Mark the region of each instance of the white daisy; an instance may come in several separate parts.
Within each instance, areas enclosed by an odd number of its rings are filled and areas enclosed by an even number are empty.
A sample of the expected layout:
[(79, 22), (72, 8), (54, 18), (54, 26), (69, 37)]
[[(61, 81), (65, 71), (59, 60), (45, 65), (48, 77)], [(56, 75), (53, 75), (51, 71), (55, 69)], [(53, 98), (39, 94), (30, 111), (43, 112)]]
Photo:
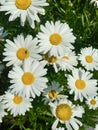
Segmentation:
[(2, 122), (2, 118), (6, 115), (8, 114), (5, 112), (5, 107), (2, 101), (3, 97), (4, 96), (0, 96), (0, 124)]
[(31, 62), (30, 60), (25, 60), (24, 65), (23, 63), (23, 67), (18, 66), (14, 66), (12, 70), (10, 71), (9, 72), (8, 76), (11, 80), (12, 86), (11, 84), (10, 88), (12, 92), (13, 93), (25, 96), (28, 98), (31, 97), (35, 98), (36, 94), (38, 96), (40, 96), (40, 95), (43, 90), (43, 89), (47, 88), (46, 82), (48, 81), (46, 77), (43, 77), (46, 75), (47, 71), (47, 69), (45, 69), (43, 64), (41, 62), (35, 61)]
[(42, 99), (46, 102), (45, 103), (53, 101), (57, 99), (59, 95), (59, 93), (63, 90), (63, 86), (59, 86), (61, 85), (57, 82), (53, 81), (53, 83), (52, 81), (50, 86), (49, 84), (49, 87), (45, 89), (44, 90), (43, 94), (44, 98)]
[(48, 6), (48, 3), (46, 3), (46, 0), (9, 0), (9, 1), (4, 3), (0, 8), (0, 11), (7, 11), (6, 14), (10, 14), (9, 21), (13, 21), (18, 17), (20, 17), (21, 25), (24, 26), (26, 19), (26, 17), (29, 23), (32, 28), (35, 28), (34, 20), (35, 21), (39, 22), (40, 20), (38, 16), (38, 14), (42, 14), (43, 16), (45, 13), (45, 9), (44, 11), (43, 6)]
[(74, 96), (74, 100), (80, 99), (80, 101), (83, 101), (83, 97), (87, 98), (88, 96), (92, 97), (90, 96), (95, 96), (96, 94), (96, 92), (98, 89), (96, 86), (97, 84), (97, 80), (93, 79), (92, 78), (93, 74), (89, 72), (84, 70), (85, 69), (78, 68), (80, 69), (75, 69), (75, 67), (72, 71), (72, 75), (69, 74), (67, 78), (68, 82), (68, 86), (71, 90), (70, 89), (70, 94), (74, 93), (75, 94)]
[(3, 54), (5, 56), (4, 61), (8, 61), (7, 66), (14, 65), (20, 65), (22, 64), (24, 60), (29, 58), (31, 60), (40, 60), (41, 58), (41, 56), (39, 54), (39, 49), (37, 45), (38, 41), (37, 38), (33, 38), (31, 35), (27, 35), (25, 39), (23, 35), (24, 34), (19, 34), (21, 35), (17, 35), (17, 37), (13, 39), (14, 41), (14, 42), (8, 39), (6, 40), (7, 44), (6, 42), (5, 47)]
[(98, 96), (94, 96), (96, 97), (88, 97), (86, 103), (89, 107), (89, 109), (91, 109), (96, 110), (94, 109), (98, 108)]
[(26, 111), (27, 111), (31, 110), (29, 109), (32, 108), (32, 104), (31, 103), (32, 99), (28, 99), (20, 95), (11, 94), (10, 92), (6, 92), (3, 98), (3, 103), (5, 107), (7, 110), (8, 112), (9, 110), (14, 117), (18, 115), (25, 115)]
[(60, 65), (59, 69), (61, 70), (65, 70), (63, 71), (69, 70), (67, 71), (71, 70), (76, 66), (77, 66), (78, 61), (77, 60), (77, 56), (75, 54), (75, 52), (74, 52), (70, 50), (66, 52), (65, 53), (61, 58), (59, 61), (60, 62), (59, 67)]
[(98, 130), (98, 125), (97, 123), (94, 130)]
[(4, 38), (9, 34), (5, 31), (4, 33), (4, 27), (0, 27), (0, 41), (4, 41)]
[(94, 70), (94, 69), (98, 70), (98, 50), (94, 48), (90, 47), (86, 47), (86, 48), (81, 49), (81, 54), (79, 54), (79, 59), (82, 65), (88, 70)]
[(95, 4), (93, 5), (97, 7), (98, 7), (98, 0), (91, 0), (90, 4), (91, 3)]
[(61, 99), (63, 100), (55, 101), (53, 104), (52, 102), (49, 104), (51, 108), (51, 110), (56, 119), (52, 126), (52, 130), (55, 130), (56, 129), (59, 122), (62, 124), (65, 124), (67, 129), (68, 130), (79, 130), (79, 126), (82, 126), (82, 123), (76, 118), (78, 117), (82, 118), (82, 113), (83, 115), (84, 111), (83, 107), (79, 106), (76, 106), (74, 105), (69, 101), (65, 99)]
[(41, 28), (41, 32), (39, 32), (37, 36), (39, 39), (39, 43), (40, 49), (45, 55), (48, 52), (50, 56), (54, 55), (55, 56), (64, 55), (65, 51), (66, 50), (70, 48), (72, 49), (74, 48), (72, 44), (70, 43), (74, 43), (76, 38), (73, 34), (72, 31), (72, 30), (67, 23), (61, 23), (60, 21), (56, 21), (54, 24), (51, 20), (51, 22), (47, 21), (45, 24), (45, 26), (41, 25), (40, 28)]

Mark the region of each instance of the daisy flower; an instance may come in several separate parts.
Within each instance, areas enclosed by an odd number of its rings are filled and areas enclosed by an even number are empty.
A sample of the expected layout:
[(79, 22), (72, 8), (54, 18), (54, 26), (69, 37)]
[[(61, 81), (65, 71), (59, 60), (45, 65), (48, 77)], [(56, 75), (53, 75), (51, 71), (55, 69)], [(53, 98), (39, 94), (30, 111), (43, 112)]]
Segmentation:
[(98, 130), (98, 125), (97, 123), (94, 130)]
[(68, 130), (79, 130), (79, 126), (82, 126), (82, 123), (76, 118), (78, 117), (82, 118), (82, 114), (84, 113), (84, 110), (82, 106), (76, 106), (72, 104), (73, 103), (68, 100), (64, 99), (61, 100), (57, 101), (56, 100), (53, 104), (53, 102), (49, 103), (49, 104), (51, 108), (51, 110), (56, 119), (52, 126), (52, 130), (55, 130), (56, 129), (59, 122), (62, 124), (66, 124), (65, 125), (67, 129)]
[(4, 96), (0, 96), (0, 124), (2, 122), (2, 118), (6, 115), (8, 114), (5, 112), (5, 107), (2, 101), (3, 97)]
[(98, 0), (91, 0), (90, 4), (91, 3), (95, 4), (93, 5), (97, 7), (98, 7)]
[(95, 70), (93, 69), (98, 70), (98, 50), (94, 48), (94, 49), (91, 47), (87, 47), (80, 50), (82, 51), (80, 53), (82, 54), (79, 54), (79, 59), (82, 65), (88, 70)]
[(4, 27), (0, 27), (0, 41), (4, 41), (4, 38), (9, 34), (5, 31), (4, 33)]
[(89, 107), (89, 109), (91, 109), (96, 110), (94, 109), (98, 108), (98, 96), (94, 96), (96, 97), (88, 97), (86, 103)]
[(89, 72), (84, 70), (85, 69), (78, 68), (80, 69), (75, 69), (75, 67), (72, 71), (72, 75), (69, 74), (67, 77), (68, 82), (68, 86), (70, 89), (70, 94), (74, 93), (74, 100), (80, 99), (81, 103), (83, 101), (83, 97), (87, 98), (88, 96), (92, 97), (90, 96), (95, 96), (96, 94), (96, 92), (98, 89), (96, 86), (97, 84), (97, 80), (93, 79), (92, 78), (93, 74)]
[(41, 56), (39, 54), (39, 49), (37, 45), (38, 41), (37, 38), (33, 38), (31, 35), (27, 35), (25, 39), (23, 35), (24, 34), (19, 34), (21, 35), (17, 35), (17, 37), (12, 40), (14, 41), (12, 41), (8, 39), (6, 40), (7, 44), (6, 42), (3, 54), (5, 56), (4, 61), (8, 61), (7, 66), (14, 65), (19, 65), (23, 64), (23, 62), (24, 60), (29, 58), (31, 60), (40, 60), (41, 58)]
[(38, 96), (40, 96), (41, 92), (43, 92), (43, 89), (47, 88), (46, 82), (48, 81), (46, 77), (43, 77), (46, 75), (47, 71), (47, 69), (45, 69), (43, 64), (41, 62), (35, 61), (31, 62), (30, 60), (25, 60), (23, 65), (22, 67), (20, 66), (14, 66), (12, 70), (10, 71), (9, 72), (8, 76), (11, 80), (12, 85), (10, 86), (11, 92), (17, 94), (25, 96), (27, 98), (31, 97), (35, 98), (36, 94)]
[(54, 81), (54, 82), (51, 83), (51, 85), (49, 85), (49, 87), (45, 89), (44, 88), (43, 96), (46, 97), (42, 99), (46, 102), (45, 103), (53, 101), (57, 99), (59, 95), (59, 93), (63, 90), (63, 86), (61, 87), (59, 83)]
[(77, 57), (73, 51), (71, 50), (68, 51), (67, 50), (61, 58), (59, 62), (60, 62), (59, 67), (60, 65), (59, 69), (63, 71), (69, 70), (67, 71), (71, 70), (76, 66), (77, 66), (78, 61), (77, 63)]
[(7, 110), (8, 112), (9, 110), (14, 117), (18, 115), (25, 115), (26, 111), (29, 111), (30, 108), (32, 108), (32, 104), (31, 103), (32, 99), (28, 99), (22, 96), (17, 94), (18, 95), (14, 94), (9, 93), (11, 92), (6, 92), (3, 98), (3, 103), (5, 107)]
[(46, 3), (46, 0), (10, 0), (6, 2), (0, 7), (0, 11), (8, 11), (4, 14), (10, 14), (9, 21), (13, 21), (18, 17), (20, 17), (21, 25), (22, 26), (24, 26), (26, 19), (26, 17), (28, 21), (30, 26), (32, 27), (30, 28), (35, 28), (35, 26), (34, 21), (35, 21), (39, 22), (40, 20), (38, 16), (38, 14), (44, 15), (45, 13), (45, 9), (44, 11), (43, 6), (48, 6), (48, 3)]
[(67, 23), (61, 23), (60, 21), (56, 21), (54, 24), (51, 20), (51, 22), (47, 21), (45, 24), (45, 26), (43, 25), (40, 26), (41, 32), (39, 32), (37, 36), (39, 39), (39, 46), (41, 51), (45, 54), (48, 52), (51, 57), (52, 55), (57, 56), (64, 55), (66, 49), (67, 50), (68, 48), (72, 49), (74, 48), (72, 44), (70, 43), (74, 43), (76, 38), (73, 34), (72, 31), (72, 30)]

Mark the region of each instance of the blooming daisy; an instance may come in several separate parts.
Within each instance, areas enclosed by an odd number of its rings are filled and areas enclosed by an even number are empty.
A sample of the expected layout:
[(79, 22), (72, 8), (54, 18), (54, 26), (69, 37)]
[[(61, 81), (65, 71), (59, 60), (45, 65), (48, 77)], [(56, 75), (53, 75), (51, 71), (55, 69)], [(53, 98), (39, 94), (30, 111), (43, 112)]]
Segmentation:
[(30, 108), (32, 108), (32, 104), (31, 103), (32, 99), (28, 99), (22, 96), (17, 94), (18, 95), (14, 94), (9, 93), (11, 92), (6, 92), (3, 98), (3, 103), (6, 109), (11, 112), (11, 113), (14, 117), (18, 115), (25, 115), (26, 111), (29, 111)]
[(98, 130), (98, 125), (97, 123), (94, 130)]
[(61, 87), (59, 83), (54, 81), (55, 82), (52, 82), (50, 86), (48, 88), (44, 89), (43, 96), (46, 97), (42, 99), (45, 101), (45, 103), (53, 101), (57, 99), (59, 95), (59, 93), (63, 90), (63, 86)]
[(5, 37), (9, 34), (5, 31), (4, 33), (4, 27), (0, 27), (0, 41), (4, 41), (4, 37)]
[(3, 96), (0, 96), (0, 124), (2, 122), (2, 118), (6, 115), (8, 114), (5, 112), (5, 107), (3, 103), (2, 102)]
[(79, 54), (79, 59), (82, 65), (88, 70), (94, 70), (94, 69), (98, 70), (98, 50), (94, 48), (94, 49), (91, 47), (87, 47), (80, 50), (82, 51), (80, 53), (82, 54)]
[(79, 130), (79, 126), (82, 126), (82, 123), (76, 118), (78, 117), (82, 118), (82, 114), (84, 113), (84, 110), (82, 106), (76, 106), (72, 104), (73, 103), (68, 100), (64, 99), (61, 100), (53, 102), (50, 102), (49, 104), (51, 108), (51, 110), (56, 119), (52, 126), (52, 130), (55, 130), (56, 129), (59, 122), (62, 124), (65, 124), (67, 129), (68, 130)]
[(40, 95), (43, 90), (43, 89), (47, 88), (46, 82), (48, 81), (46, 77), (43, 77), (46, 75), (47, 71), (47, 69), (45, 69), (43, 64), (41, 62), (35, 61), (31, 62), (31, 60), (25, 60), (23, 65), (22, 67), (20, 66), (14, 66), (12, 70), (10, 71), (9, 72), (8, 76), (11, 80), (12, 85), (10, 86), (11, 92), (17, 94), (22, 95), (28, 98), (31, 97), (35, 98), (36, 94), (38, 96), (40, 96)]
[(37, 38), (33, 38), (31, 35), (27, 35), (25, 39), (23, 35), (24, 34), (19, 34), (21, 35), (17, 35), (17, 37), (13, 39), (14, 41), (14, 42), (8, 39), (6, 40), (7, 44), (6, 42), (5, 47), (3, 54), (5, 56), (4, 61), (8, 61), (7, 66), (14, 65), (20, 65), (22, 64), (24, 60), (29, 58), (31, 60), (40, 60), (41, 58), (41, 56), (39, 54), (39, 49), (37, 45), (38, 41)]
[(98, 96), (94, 96), (96, 97), (88, 97), (86, 102), (88, 105), (90, 110), (91, 109), (96, 110), (94, 109), (98, 108)]
[(52, 65), (56, 73), (59, 71), (59, 67), (60, 67), (62, 63), (60, 59), (61, 59), (60, 56), (52, 56), (54, 55), (50, 56), (49, 57), (49, 53), (46, 53), (43, 61), (45, 64), (45, 65), (49, 65), (47, 66)]
[(98, 0), (91, 0), (90, 4), (91, 3), (95, 4), (93, 5), (97, 7), (98, 7)]
[(43, 6), (48, 6), (48, 3), (46, 3), (46, 0), (10, 0), (6, 2), (0, 7), (0, 11), (7, 11), (6, 14), (10, 14), (9, 21), (13, 21), (18, 17), (20, 17), (21, 25), (22, 26), (24, 26), (26, 19), (26, 17), (28, 21), (31, 27), (31, 28), (35, 28), (35, 26), (34, 21), (35, 21), (39, 22), (40, 20), (38, 16), (38, 13), (44, 15), (45, 13), (45, 9), (44, 11)]
[(87, 98), (88, 96), (92, 97), (90, 96), (95, 96), (96, 94), (96, 92), (98, 89), (96, 86), (97, 84), (97, 80), (93, 79), (92, 78), (93, 74), (89, 72), (84, 70), (85, 69), (78, 68), (80, 69), (75, 69), (75, 67), (72, 71), (72, 75), (69, 74), (67, 77), (68, 82), (68, 86), (71, 90), (70, 89), (70, 94), (74, 93), (75, 94), (74, 96), (74, 100), (80, 99), (80, 101), (83, 101), (83, 97)]
[(37, 36), (39, 39), (39, 46), (41, 51), (45, 54), (48, 52), (50, 56), (54, 55), (55, 56), (64, 55), (66, 49), (67, 50), (69, 48), (73, 49), (74, 48), (72, 44), (70, 43), (74, 43), (76, 38), (73, 34), (72, 31), (72, 30), (67, 23), (61, 23), (60, 21), (56, 21), (54, 24), (51, 20), (51, 22), (47, 21), (45, 24), (45, 26), (42, 25), (40, 26), (41, 32), (39, 32)]

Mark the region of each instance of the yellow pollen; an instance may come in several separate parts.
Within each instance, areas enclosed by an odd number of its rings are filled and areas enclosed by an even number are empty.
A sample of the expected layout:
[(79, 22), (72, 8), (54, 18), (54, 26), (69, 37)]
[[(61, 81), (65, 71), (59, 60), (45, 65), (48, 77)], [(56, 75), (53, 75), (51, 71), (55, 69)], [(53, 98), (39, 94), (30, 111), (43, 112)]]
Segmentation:
[(85, 58), (88, 63), (92, 63), (93, 61), (93, 57), (89, 55), (85, 57)]
[(71, 107), (67, 104), (61, 104), (57, 106), (56, 111), (56, 115), (60, 120), (65, 121), (69, 120), (70, 119), (72, 115), (72, 111)]
[(15, 95), (13, 99), (14, 103), (17, 104), (21, 104), (23, 100), (23, 98), (21, 96)]
[(55, 56), (51, 56), (50, 58), (49, 56), (48, 62), (53, 63), (55, 63), (57, 61), (57, 57)]
[(75, 83), (76, 88), (81, 90), (85, 89), (86, 85), (85, 81), (80, 79), (77, 79)]
[(51, 90), (48, 94), (49, 98), (51, 99), (55, 98), (53, 99), (56, 99), (58, 95), (56, 91), (55, 90)]
[(62, 36), (60, 34), (56, 33), (55, 33), (51, 35), (49, 41), (50, 39), (50, 43), (53, 45), (57, 45), (61, 44), (62, 40)]
[(96, 105), (96, 101), (97, 100), (93, 99), (89, 102), (93, 105)]
[(67, 56), (63, 56), (63, 59), (68, 60), (69, 60), (69, 57)]
[(31, 0), (16, 0), (15, 4), (18, 9), (25, 10), (31, 5)]
[(29, 53), (27, 49), (25, 48), (20, 48), (17, 52), (16, 54), (18, 59), (21, 60), (23, 60), (29, 57)]
[(33, 74), (29, 72), (25, 72), (22, 77), (22, 82), (26, 85), (32, 85), (30, 84), (34, 83), (35, 78)]

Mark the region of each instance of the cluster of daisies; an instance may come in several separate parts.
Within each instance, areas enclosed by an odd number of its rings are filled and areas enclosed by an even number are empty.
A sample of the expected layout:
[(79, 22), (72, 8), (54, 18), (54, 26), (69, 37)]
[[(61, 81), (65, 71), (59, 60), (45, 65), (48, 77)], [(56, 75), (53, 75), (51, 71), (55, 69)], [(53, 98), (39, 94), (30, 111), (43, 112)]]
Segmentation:
[[(2, 122), (4, 116), (5, 116), (9, 113), (15, 117), (18, 115), (25, 115), (28, 110), (33, 109), (32, 103), (35, 98), (42, 96), (45, 104), (49, 105), (51, 112), (54, 116), (55, 120), (51, 128), (53, 130), (64, 130), (65, 128), (68, 130), (78, 130), (82, 126), (82, 122), (78, 119), (81, 119), (85, 113), (85, 110), (83, 106), (78, 104), (76, 106), (74, 103), (76, 101), (88, 105), (88, 108), (93, 110), (98, 109), (98, 93), (97, 80), (93, 78), (93, 71), (98, 69), (98, 49), (93, 48), (92, 46), (81, 48), (80, 53), (76, 55), (74, 46), (76, 38), (74, 35), (72, 30), (67, 23), (63, 23), (59, 21), (54, 22), (52, 21), (46, 21), (45, 25), (40, 25), (40, 32), (34, 37), (29, 34), (26, 36), (22, 33), (13, 38), (13, 40), (7, 39), (4, 41), (4, 38), (7, 34), (1, 26), (0, 31), (0, 39), (6, 43), (5, 44), (3, 55), (4, 57), (3, 62), (5, 62), (7, 67), (12, 67), (8, 74), (8, 78), (10, 79), (10, 85), (8, 89), (4, 94), (0, 96), (0, 122)], [(6, 14), (10, 14), (9, 21), (13, 21), (18, 17), (20, 17), (21, 25), (24, 26), (27, 18), (31, 28), (35, 28), (34, 21), (40, 22), (38, 14), (44, 15), (46, 13), (42, 6), (48, 6), (49, 4), (44, 0), (1, 0), (0, 11), (7, 11)], [(53, 79), (53, 82), (49, 81), (48, 76), (48, 69), (50, 66), (55, 70), (50, 72), (53, 74), (65, 72), (66, 73), (63, 78), (65, 78), (65, 84), (67, 82), (66, 87), (65, 85), (61, 85)], [(69, 95), (73, 96), (74, 102), (71, 100)], [(60, 123), (63, 127), (58, 127)], [(68, 94), (65, 94), (67, 88)]]

